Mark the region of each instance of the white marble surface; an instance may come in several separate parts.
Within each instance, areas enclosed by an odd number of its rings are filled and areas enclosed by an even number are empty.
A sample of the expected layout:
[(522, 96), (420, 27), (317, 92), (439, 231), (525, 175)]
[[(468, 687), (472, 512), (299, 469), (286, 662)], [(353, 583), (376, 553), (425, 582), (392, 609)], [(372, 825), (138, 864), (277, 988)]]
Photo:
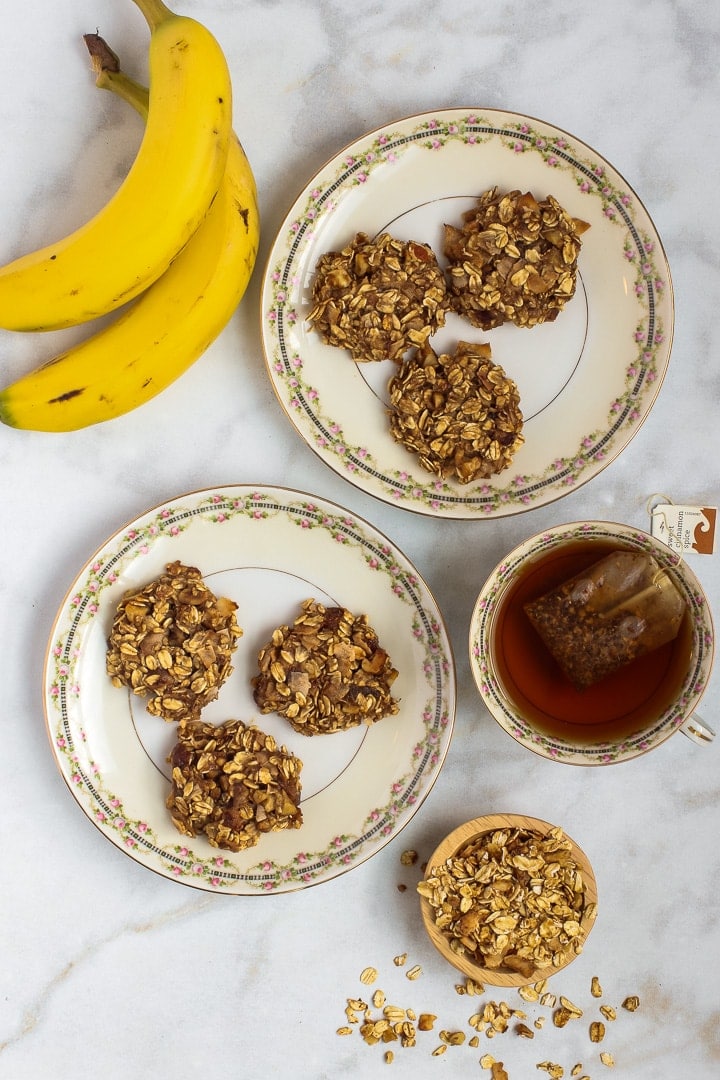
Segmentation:
[[(598, 973), (610, 1004), (637, 992), (642, 1009), (607, 1026), (618, 1080), (710, 1079), (720, 1074), (718, 993), (720, 858), (719, 744), (703, 750), (678, 734), (650, 756), (603, 770), (581, 770), (546, 762), (520, 749), (492, 720), (474, 692), (465, 644), (477, 588), (500, 557), (524, 537), (555, 522), (601, 516), (647, 528), (646, 498), (658, 490), (678, 501), (714, 505), (720, 500), (718, 334), (720, 204), (716, 196), (720, 154), (715, 136), (720, 84), (716, 59), (720, 22), (718, 5), (677, 0), (564, 4), (442, 2), (356, 5), (335, 0), (186, 0), (177, 7), (209, 24), (227, 51), (234, 79), (235, 121), (259, 182), (264, 232), (258, 271), (235, 319), (200, 362), (162, 396), (123, 419), (67, 436), (1, 430), (4, 743), (0, 757), (0, 907), (3, 942), (0, 969), (0, 1075), (8, 1080), (225, 1076), (234, 1078), (376, 1076), (384, 1048), (335, 1035), (362, 968), (373, 963), (390, 1001), (438, 1014), (438, 1027), (465, 1030), (475, 1002), (455, 993), (456, 974), (434, 954), (421, 929), (413, 886), (418, 872), (400, 867), (400, 853), (413, 846), (425, 857), (448, 830), (473, 815), (513, 810), (558, 821), (583, 845), (595, 866), (600, 892), (600, 917), (585, 952), (551, 987), (590, 1007), (589, 978)], [(675, 281), (676, 331), (670, 370), (651, 416), (622, 455), (589, 484), (553, 505), (496, 521), (451, 523), (421, 517), (363, 495), (320, 462), (289, 427), (266, 378), (259, 336), (259, 288), (265, 255), (287, 207), (320, 165), (353, 138), (394, 118), (443, 106), (499, 107), (543, 118), (592, 145), (621, 172), (646, 204), (664, 241)], [(291, 484), (348, 506), (392, 537), (413, 560), (441, 603), (456, 653), (459, 696), (454, 739), (438, 783), (410, 825), (376, 857), (333, 882), (285, 896), (237, 898), (208, 895), (159, 878), (125, 857), (90, 826), (69, 795), (48, 751), (41, 697), (41, 672), (49, 628), (66, 588), (87, 557), (126, 520), (183, 491), (232, 482)], [(5, 8), (0, 46), (0, 261), (62, 234), (100, 207), (133, 158), (140, 125), (123, 107), (94, 90), (80, 35), (98, 29), (121, 54), (127, 69), (142, 76), (147, 38), (143, 19), (130, 0), (26, 0)], [(581, 1063), (592, 1080), (606, 1074), (581, 1020), (560, 1031), (549, 1025), (531, 1043), (509, 1034), (475, 1050), (465, 1045), (433, 1058), (437, 1032), (396, 1053), (392, 1076), (484, 1076), (477, 1060), (487, 1050), (504, 1062), (511, 1080), (540, 1076), (536, 1062)], [(4, 381), (51, 355), (53, 340), (0, 333)], [(720, 612), (720, 553), (689, 558), (712, 603)], [(412, 984), (391, 961), (401, 951), (424, 970)], [(701, 711), (717, 718), (720, 687), (714, 675)], [(522, 1005), (513, 991), (487, 994)]]

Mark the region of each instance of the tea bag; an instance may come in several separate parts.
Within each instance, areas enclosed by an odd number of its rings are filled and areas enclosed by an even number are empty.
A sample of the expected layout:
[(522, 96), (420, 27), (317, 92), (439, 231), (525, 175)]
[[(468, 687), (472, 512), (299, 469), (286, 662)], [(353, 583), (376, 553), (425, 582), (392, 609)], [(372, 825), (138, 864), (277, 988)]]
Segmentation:
[(670, 577), (650, 554), (620, 550), (610, 554), (538, 599), (526, 604), (524, 609), (534, 627), (568, 679), (580, 690), (590, 686), (609, 674), (676, 637), (685, 611), (685, 601)]

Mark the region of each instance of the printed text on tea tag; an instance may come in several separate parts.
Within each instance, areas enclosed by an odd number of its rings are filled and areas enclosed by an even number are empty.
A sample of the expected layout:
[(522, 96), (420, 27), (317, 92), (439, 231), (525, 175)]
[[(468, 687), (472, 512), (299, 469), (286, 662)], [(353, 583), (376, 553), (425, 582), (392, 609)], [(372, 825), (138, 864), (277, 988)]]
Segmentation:
[(675, 504), (661, 495), (660, 501), (651, 506), (651, 534), (681, 556), (691, 551), (700, 554), (712, 554), (714, 550), (717, 508)]

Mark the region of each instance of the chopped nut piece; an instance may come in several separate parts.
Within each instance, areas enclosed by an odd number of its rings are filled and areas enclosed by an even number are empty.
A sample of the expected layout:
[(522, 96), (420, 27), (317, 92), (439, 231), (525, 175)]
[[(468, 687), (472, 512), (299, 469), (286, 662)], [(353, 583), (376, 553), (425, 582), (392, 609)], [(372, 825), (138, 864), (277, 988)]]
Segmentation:
[(400, 857), (401, 865), (412, 866), (417, 862), (418, 856), (417, 851), (410, 849), (403, 851)]
[(260, 729), (232, 719), (218, 726), (198, 720), (180, 722), (177, 732), (177, 742), (168, 759), (172, 767), (172, 787), (166, 803), (175, 826), (184, 835), (195, 836), (203, 833), (212, 846), (240, 852), (257, 844), (264, 833), (299, 828), (302, 823), (300, 771), (302, 762)]
[(633, 995), (625, 998), (625, 999), (622, 1003), (622, 1008), (630, 1012), (636, 1011), (640, 1005), (640, 1001), (639, 996)]
[(564, 1076), (564, 1068), (559, 1064), (547, 1061), (536, 1064), (537, 1069), (545, 1071), (552, 1080), (561, 1080)]
[(370, 966), (365, 968), (364, 968), (360, 975), (360, 982), (366, 985), (370, 985), (374, 983), (378, 976), (378, 972), (376, 968)]
[(508, 321), (527, 328), (554, 319), (575, 293), (578, 255), (581, 246), (580, 235), (588, 228), (587, 224), (571, 217), (552, 195), (539, 201), (529, 192), (522, 194), (518, 189), (502, 194), (495, 186), (479, 198), (475, 207), (464, 214), (461, 228), (445, 225), (444, 252), (449, 261), (449, 287), (451, 301), (456, 311), (470, 320), (472, 324), (487, 330)]
[(593, 975), (591, 982), (591, 993), (593, 997), (597, 998), (602, 997), (603, 991), (598, 977)]
[(614, 1067), (615, 1063), (614, 1057), (611, 1053), (607, 1052), (600, 1053), (600, 1060), (604, 1066), (611, 1068)]
[(389, 690), (398, 675), (365, 615), (355, 615), (342, 607), (326, 607), (310, 598), (302, 603), (300, 612), (292, 626), (282, 626), (275, 629), (269, 642), (260, 649), (258, 658), (259, 674), (252, 679), (254, 699), (262, 713), (276, 712), (287, 718), (294, 729), (304, 735), (326, 734), (354, 727), (364, 723), (370, 725), (384, 717), (397, 714), (400, 708)]
[(399, 241), (385, 231), (372, 239), (360, 231), (346, 248), (321, 255), (316, 267), (312, 295), (313, 305), (307, 320), (326, 344), (346, 349), (356, 362), (391, 360), (399, 361), (408, 348), (423, 344), (431, 334), (444, 325), (448, 301), (446, 280), (430, 247), (424, 243)]
[(454, 354), (436, 354), (429, 344), (417, 350), (403, 362), (398, 372), (390, 381), (390, 431), (395, 440), (417, 455), (421, 467), (444, 479), (451, 477), (464, 484), (481, 477), (489, 477), (507, 468), (524, 440), (522, 433), (523, 420), (517, 386), (502, 368), (490, 359), (490, 345), (472, 344), (460, 341)]
[(593, 1021), (589, 1027), (590, 1040), (594, 1043), (598, 1043), (602, 1041), (605, 1035), (605, 1025), (600, 1021)]
[(151, 715), (175, 722), (198, 718), (204, 706), (216, 698), (220, 688), (233, 670), (230, 659), (242, 634), (235, 617), (237, 605), (229, 599), (219, 598), (206, 586), (198, 569), (176, 561), (165, 566), (167, 571), (141, 589), (126, 592), (118, 606), (108, 638), (106, 669), (114, 686), (129, 688), (133, 694), (147, 698), (146, 708)]
[(461, 1031), (445, 1031), (440, 1031), (440, 1037), (442, 1041), (451, 1046), (462, 1045), (465, 1041), (465, 1034)]
[(607, 1021), (612, 1021), (616, 1020), (617, 1014), (615, 1008), (609, 1005), (601, 1005), (599, 1010), (603, 1016)]
[[(437, 867), (417, 886), (417, 890), (430, 906), (437, 928), (448, 938), (451, 950), (484, 966), (504, 970), (517, 970), (521, 963), (533, 969), (559, 967), (582, 950), (577, 932), (567, 933), (567, 923), (579, 926), (585, 914), (585, 889), (582, 874), (574, 859), (570, 842), (560, 828), (553, 828), (544, 836), (529, 830), (506, 828), (482, 834), (469, 841), (453, 856)], [(505, 930), (507, 911), (513, 911), (515, 925)]]

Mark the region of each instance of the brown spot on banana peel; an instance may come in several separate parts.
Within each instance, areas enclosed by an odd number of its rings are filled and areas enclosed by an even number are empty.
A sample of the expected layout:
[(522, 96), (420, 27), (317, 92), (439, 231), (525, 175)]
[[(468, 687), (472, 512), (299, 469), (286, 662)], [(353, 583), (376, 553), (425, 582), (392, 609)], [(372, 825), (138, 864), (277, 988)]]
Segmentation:
[(79, 396), (85, 393), (86, 388), (79, 388), (69, 391), (67, 391), (57, 397), (48, 400), (48, 404), (60, 404)]

